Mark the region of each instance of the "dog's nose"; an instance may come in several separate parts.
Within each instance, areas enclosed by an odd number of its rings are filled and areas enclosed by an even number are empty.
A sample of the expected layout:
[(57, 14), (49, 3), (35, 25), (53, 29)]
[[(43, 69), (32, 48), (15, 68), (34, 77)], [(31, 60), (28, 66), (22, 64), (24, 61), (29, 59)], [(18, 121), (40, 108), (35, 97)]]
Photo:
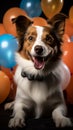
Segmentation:
[(36, 54), (41, 55), (42, 55), (43, 51), (43, 47), (39, 45), (37, 45), (36, 47), (35, 45), (35, 49), (34, 47)]

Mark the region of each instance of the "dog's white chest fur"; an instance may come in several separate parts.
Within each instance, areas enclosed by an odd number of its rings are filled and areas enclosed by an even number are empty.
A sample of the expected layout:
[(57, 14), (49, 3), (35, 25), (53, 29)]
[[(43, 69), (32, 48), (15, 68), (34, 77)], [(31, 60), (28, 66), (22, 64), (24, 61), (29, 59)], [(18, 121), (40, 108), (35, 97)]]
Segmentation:
[(35, 102), (39, 104), (40, 103), (44, 102), (47, 98), (48, 94), (47, 88), (45, 84), (46, 83), (39, 82), (35, 82), (32, 84), (33, 88), (31, 92), (31, 96)]
[(22, 95), (24, 99), (26, 95), (26, 99), (27, 97), (28, 96), (31, 101), (32, 99), (35, 103), (39, 104), (43, 102), (47, 99), (48, 93), (48, 89), (45, 83), (46, 82), (31, 81), (26, 78), (27, 77), (23, 78), (21, 75), (21, 69), (19, 66), (16, 71), (15, 78), (14, 76), (16, 83), (17, 81), (18, 86), (17, 91), (21, 97)]

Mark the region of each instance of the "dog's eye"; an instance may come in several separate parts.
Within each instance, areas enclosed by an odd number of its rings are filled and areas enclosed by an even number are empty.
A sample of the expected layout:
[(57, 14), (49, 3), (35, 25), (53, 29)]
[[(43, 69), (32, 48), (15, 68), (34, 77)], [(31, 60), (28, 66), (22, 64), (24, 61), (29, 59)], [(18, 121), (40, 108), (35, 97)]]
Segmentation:
[(28, 39), (29, 41), (33, 41), (34, 37), (33, 39), (33, 36), (29, 36)]
[(54, 39), (53, 38), (52, 36), (48, 35), (46, 35), (46, 39), (45, 40), (50, 43), (52, 43)]

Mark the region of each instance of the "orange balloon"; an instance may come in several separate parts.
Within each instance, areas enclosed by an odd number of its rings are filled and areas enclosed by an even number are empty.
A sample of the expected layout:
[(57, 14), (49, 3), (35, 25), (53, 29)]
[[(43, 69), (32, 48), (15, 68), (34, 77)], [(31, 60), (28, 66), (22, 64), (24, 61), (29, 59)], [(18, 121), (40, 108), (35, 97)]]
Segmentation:
[(73, 104), (73, 76), (72, 74), (70, 82), (67, 88), (66, 89), (67, 97), (67, 101), (72, 104)]
[(72, 24), (73, 24), (73, 6), (71, 6), (69, 13), (69, 17)]
[(2, 66), (0, 68), (9, 78), (10, 82), (10, 91), (8, 97), (10, 100), (14, 100), (16, 92), (16, 87), (17, 89), (15, 82), (14, 83), (14, 78), (13, 77), (17, 66), (14, 66), (12, 69), (12, 70), (8, 68), (6, 68)]
[(10, 69), (8, 68), (6, 68), (2, 66), (0, 67), (3, 72), (8, 76), (10, 80), (13, 80), (13, 75)]
[(13, 75), (15, 74), (16, 68), (18, 66), (14, 66), (12, 69), (12, 70), (8, 68), (6, 68), (2, 66), (0, 66), (0, 69), (8, 76), (10, 80), (13, 80)]
[(1, 103), (7, 98), (10, 91), (10, 81), (8, 77), (4, 72), (0, 71), (0, 103)]
[(12, 19), (20, 15), (25, 15), (23, 16), (27, 15), (25, 11), (17, 7), (12, 7), (14, 8), (11, 8), (7, 11), (6, 12), (4, 15), (3, 20), (3, 24), (5, 28), (5, 29), (7, 32), (8, 33), (13, 34), (11, 35), (17, 36), (15, 24), (12, 23)]
[(63, 43), (62, 48), (63, 54), (62, 59), (66, 65), (67, 65), (70, 70), (70, 71), (73, 75), (73, 42), (68, 42), (64, 44)]
[(0, 24), (0, 35), (7, 33), (5, 29), (3, 24), (1, 22)]
[(71, 19), (66, 19), (65, 26), (65, 35), (66, 33), (69, 37), (73, 36), (73, 25), (70, 20)]
[(63, 6), (63, 0), (41, 0), (41, 6), (44, 13), (46, 17), (51, 18), (56, 14), (60, 12)]
[(34, 17), (33, 20), (34, 24), (33, 22), (33, 25), (44, 26), (48, 25), (47, 22), (44, 18), (40, 17)]
[(68, 35), (66, 34), (64, 34), (63, 37), (63, 42), (65, 43), (70, 42), (70, 39)]

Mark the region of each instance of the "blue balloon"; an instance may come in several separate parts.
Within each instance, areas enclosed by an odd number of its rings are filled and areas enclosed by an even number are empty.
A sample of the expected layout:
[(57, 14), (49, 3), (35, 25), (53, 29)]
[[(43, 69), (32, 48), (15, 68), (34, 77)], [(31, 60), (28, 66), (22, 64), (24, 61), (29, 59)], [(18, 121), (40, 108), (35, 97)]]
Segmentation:
[(71, 36), (70, 39), (71, 42), (73, 42), (73, 36)]
[(35, 17), (40, 16), (42, 12), (40, 0), (21, 0), (20, 4), (20, 8), (24, 10), (25, 10), (29, 17)]
[(9, 34), (2, 34), (4, 35), (0, 35), (0, 65), (6, 67), (7, 68), (11, 68), (15, 66), (16, 65), (15, 58), (15, 51), (17, 51), (18, 47), (18, 41), (13, 35)]

